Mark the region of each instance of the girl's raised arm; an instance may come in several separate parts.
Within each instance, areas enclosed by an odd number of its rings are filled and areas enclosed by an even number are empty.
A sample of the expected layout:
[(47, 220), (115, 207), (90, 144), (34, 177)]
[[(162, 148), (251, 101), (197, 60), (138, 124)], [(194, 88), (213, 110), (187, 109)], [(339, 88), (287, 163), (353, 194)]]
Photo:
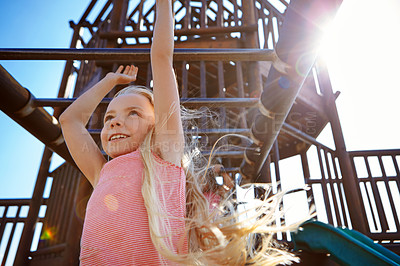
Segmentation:
[(155, 105), (155, 139), (156, 151), (163, 159), (178, 165), (180, 165), (184, 147), (184, 139), (181, 119), (180, 114), (180, 102), (177, 84), (173, 67), (174, 31), (174, 21), (171, 0), (156, 0), (156, 20), (153, 33), (153, 40), (151, 50), (151, 61), (153, 77), (154, 107)]
[(135, 81), (138, 69), (133, 66), (127, 66), (123, 72), (123, 66), (120, 66), (115, 73), (109, 73), (100, 81), (90, 89), (83, 94), (68, 107), (61, 115), (59, 119), (62, 129), (63, 135), (70, 153), (78, 167), (92, 185), (93, 187), (97, 184), (100, 172), (106, 161), (97, 145), (85, 127), (91, 116), (100, 102), (115, 85), (120, 84), (126, 84), (130, 82)]

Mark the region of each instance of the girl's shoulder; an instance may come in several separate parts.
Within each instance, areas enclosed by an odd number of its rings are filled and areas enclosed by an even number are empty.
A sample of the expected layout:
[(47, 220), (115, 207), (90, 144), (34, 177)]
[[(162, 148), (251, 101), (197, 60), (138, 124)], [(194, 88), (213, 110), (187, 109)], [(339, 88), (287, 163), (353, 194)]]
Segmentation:
[[(143, 163), (141, 153), (139, 149), (134, 151), (117, 157), (107, 162), (103, 167), (101, 171), (100, 176), (107, 174), (113, 173), (115, 174), (122, 171), (129, 171), (134, 170), (135, 173), (138, 169), (142, 170), (144, 166)], [(154, 160), (154, 164), (155, 170), (160, 169), (164, 172), (180, 173), (184, 173), (184, 169), (182, 167), (163, 159), (156, 153), (152, 150), (151, 155)]]
[(183, 170), (183, 168), (182, 167), (175, 164), (166, 160), (162, 159), (158, 154), (153, 151), (152, 150), (152, 154), (156, 162), (163, 166), (174, 168), (178, 170)]

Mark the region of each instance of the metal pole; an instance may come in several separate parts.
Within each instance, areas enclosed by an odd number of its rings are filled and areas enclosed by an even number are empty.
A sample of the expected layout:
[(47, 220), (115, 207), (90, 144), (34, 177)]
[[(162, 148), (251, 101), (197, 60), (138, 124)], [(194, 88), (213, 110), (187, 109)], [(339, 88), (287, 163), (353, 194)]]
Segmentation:
[[(95, 48), (75, 49), (71, 48), (37, 49), (26, 49), (2, 48), (0, 51), (0, 60), (98, 60), (120, 62), (150, 62), (150, 48)], [(212, 49), (176, 48), (174, 51), (174, 61), (198, 61), (202, 60), (207, 61), (273, 61), (277, 59), (274, 50), (268, 49)]]
[(0, 109), (6, 114), (47, 146), (69, 162), (74, 163), (65, 144), (62, 134), (60, 125), (58, 123), (57, 119), (50, 115), (47, 111), (42, 108), (38, 108), (33, 105), (34, 97), (28, 90), (24, 88), (0, 65)]
[[(186, 107), (194, 107), (198, 108), (203, 106), (214, 107), (234, 107), (232, 108), (240, 107), (254, 107), (258, 104), (258, 99), (252, 98), (181, 98), (180, 100), (182, 105)], [(77, 98), (68, 98), (70, 99), (62, 98), (43, 98), (41, 99), (34, 99), (34, 103), (33, 103), (35, 107), (66, 107), (70, 105)], [(113, 98), (105, 98), (101, 101), (100, 105), (108, 104)]]

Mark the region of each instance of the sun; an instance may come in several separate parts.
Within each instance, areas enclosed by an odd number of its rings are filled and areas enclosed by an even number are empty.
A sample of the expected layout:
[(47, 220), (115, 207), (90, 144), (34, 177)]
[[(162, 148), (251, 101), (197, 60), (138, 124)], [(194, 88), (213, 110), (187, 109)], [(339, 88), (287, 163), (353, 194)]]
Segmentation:
[[(319, 57), (327, 63), (333, 90), (343, 92), (336, 102), (344, 131), (349, 132), (346, 138), (352, 149), (377, 149), (394, 147), (393, 139), (398, 139), (390, 128), (393, 123), (392, 119), (394, 114), (399, 114), (397, 101), (400, 97), (400, 83), (398, 82), (400, 54), (400, 18), (400, 1), (392, 0), (372, 1), (348, 0), (343, 2), (331, 24), (327, 28), (319, 52)], [(366, 138), (360, 136), (359, 132), (369, 132), (362, 135)], [(377, 143), (371, 147), (372, 140)], [(381, 130), (385, 127), (389, 130)], [(346, 130), (347, 128), (355, 130)]]

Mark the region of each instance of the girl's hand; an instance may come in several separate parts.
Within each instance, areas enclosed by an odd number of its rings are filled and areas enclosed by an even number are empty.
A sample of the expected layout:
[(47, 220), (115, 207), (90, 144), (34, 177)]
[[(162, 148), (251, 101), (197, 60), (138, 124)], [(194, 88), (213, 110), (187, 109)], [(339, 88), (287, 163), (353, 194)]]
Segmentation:
[(126, 66), (124, 70), (124, 66), (121, 65), (116, 71), (115, 73), (111, 72), (107, 74), (107, 77), (114, 80), (116, 84), (127, 84), (136, 80), (137, 75), (138, 71), (138, 67), (134, 66), (135, 65)]

